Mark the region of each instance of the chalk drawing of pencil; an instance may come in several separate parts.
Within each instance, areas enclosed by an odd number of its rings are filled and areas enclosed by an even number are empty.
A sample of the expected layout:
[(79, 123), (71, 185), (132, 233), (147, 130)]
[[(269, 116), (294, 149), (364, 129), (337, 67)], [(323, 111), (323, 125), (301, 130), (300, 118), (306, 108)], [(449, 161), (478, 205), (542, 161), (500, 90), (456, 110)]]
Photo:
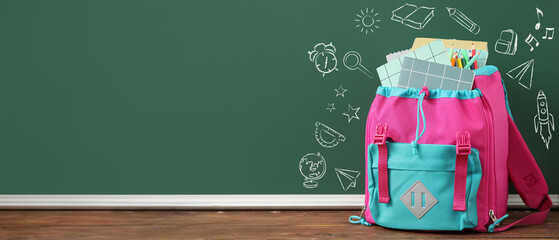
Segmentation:
[(470, 19), (460, 11), (454, 8), (451, 8), (447, 7), (447, 9), (451, 18), (453, 19), (465, 28), (471, 32), (476, 35), (480, 32), (480, 26), (478, 25)]

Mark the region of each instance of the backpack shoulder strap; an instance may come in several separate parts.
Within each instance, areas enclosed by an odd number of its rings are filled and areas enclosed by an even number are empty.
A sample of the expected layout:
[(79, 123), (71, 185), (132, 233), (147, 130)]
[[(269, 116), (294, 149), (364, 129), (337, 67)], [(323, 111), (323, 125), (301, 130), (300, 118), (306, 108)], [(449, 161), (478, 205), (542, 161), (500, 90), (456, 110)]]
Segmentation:
[(508, 118), (509, 132), (509, 140), (508, 175), (526, 206), (538, 210), (538, 212), (533, 213), (523, 218), (505, 226), (493, 229), (496, 232), (503, 231), (517, 224), (543, 224), (552, 206), (552, 202), (548, 194), (548, 187), (543, 175), (534, 158), (509, 114)]

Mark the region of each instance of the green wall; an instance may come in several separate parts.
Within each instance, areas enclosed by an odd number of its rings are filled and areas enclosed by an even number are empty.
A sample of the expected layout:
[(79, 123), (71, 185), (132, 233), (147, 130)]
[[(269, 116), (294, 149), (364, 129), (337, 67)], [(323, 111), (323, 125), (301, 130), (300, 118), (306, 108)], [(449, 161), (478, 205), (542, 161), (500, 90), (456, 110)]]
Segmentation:
[[(337, 194), (364, 192), (364, 132), (367, 113), (379, 82), (375, 69), (385, 62), (385, 54), (411, 47), (415, 37), (432, 37), (488, 41), (490, 50), (489, 63), (501, 69), (509, 93), (512, 112), (518, 126), (545, 175), (552, 193), (559, 193), (559, 177), (554, 173), (558, 167), (559, 131), (554, 133), (548, 150), (534, 129), (533, 119), (537, 112), (536, 97), (539, 90), (546, 92), (550, 112), (559, 116), (559, 105), (556, 61), (559, 39), (542, 40), (546, 27), (558, 27), (559, 1), (470, 1), (464, 2), (426, 1), (409, 3), (436, 8), (434, 18), (420, 31), (390, 20), (393, 10), (405, 3), (401, 1), (269, 1), (255, 0), (221, 1), (67, 0), (35, 1), (2, 1), (0, 6), (0, 193), (7, 194)], [(327, 172), (314, 189), (305, 188), (297, 165), (304, 154), (320, 152), (327, 163)], [(308, 53), (317, 43), (331, 43), (336, 47), (337, 70), (322, 76), (309, 59)], [(346, 140), (334, 148), (323, 148), (313, 137), (317, 120), (345, 135)], [(507, 71), (530, 59), (535, 59), (532, 89), (528, 90), (505, 75)], [(518, 50), (514, 56), (499, 54), (492, 50), (501, 30), (513, 28), (518, 34)], [(481, 26), (480, 34), (474, 35), (448, 17), (445, 7), (456, 7)], [(343, 54), (351, 50), (360, 52), (364, 66), (374, 73), (371, 80), (360, 72), (348, 70), (342, 63)], [(373, 31), (366, 34), (355, 27), (356, 14), (365, 9), (377, 13)], [(342, 189), (334, 168), (348, 169), (361, 172), (355, 188)], [(532, 53), (524, 40), (530, 33), (538, 38), (540, 44)], [(360, 109), (350, 123), (343, 114), (349, 105)], [(536, 32), (536, 7), (542, 10), (541, 29)], [(348, 91), (337, 97), (335, 89), (342, 85)], [(335, 103), (335, 110), (327, 112), (328, 103)]]

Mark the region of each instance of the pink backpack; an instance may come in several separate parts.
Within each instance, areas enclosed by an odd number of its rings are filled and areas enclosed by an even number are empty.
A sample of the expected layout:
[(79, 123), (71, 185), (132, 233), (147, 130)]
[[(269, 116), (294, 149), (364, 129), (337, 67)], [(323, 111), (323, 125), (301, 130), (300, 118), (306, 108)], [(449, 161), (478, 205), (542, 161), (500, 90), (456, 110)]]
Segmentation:
[[(487, 66), (475, 71), (474, 91), (460, 90), (454, 91), (438, 89), (408, 89), (379, 87), (369, 112), (366, 129), (366, 185), (365, 206), (362, 216), (351, 216), (349, 222), (369, 225), (373, 223), (390, 228), (424, 230), (455, 230), (472, 229), (483, 232), (496, 232), (503, 231), (517, 224), (543, 224), (552, 205), (545, 180), (538, 166), (520, 134), (511, 117), (504, 84), (496, 67)], [(539, 211), (506, 226), (498, 227), (501, 221), (507, 217), (508, 183), (510, 178), (525, 204)]]

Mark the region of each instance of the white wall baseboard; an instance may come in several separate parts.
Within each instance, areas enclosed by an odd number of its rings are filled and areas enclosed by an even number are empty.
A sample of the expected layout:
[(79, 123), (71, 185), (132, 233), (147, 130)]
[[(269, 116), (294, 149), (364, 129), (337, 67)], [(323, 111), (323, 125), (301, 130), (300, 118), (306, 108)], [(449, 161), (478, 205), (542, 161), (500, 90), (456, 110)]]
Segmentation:
[[(248, 194), (246, 195), (0, 195), (0, 209), (191, 209), (195, 210), (204, 209), (360, 209), (364, 202), (364, 194), (332, 195), (297, 194), (289, 195), (256, 195)], [(510, 194), (507, 204), (512, 207), (525, 206), (518, 194)], [(554, 205), (559, 204), (559, 194), (550, 195)]]

